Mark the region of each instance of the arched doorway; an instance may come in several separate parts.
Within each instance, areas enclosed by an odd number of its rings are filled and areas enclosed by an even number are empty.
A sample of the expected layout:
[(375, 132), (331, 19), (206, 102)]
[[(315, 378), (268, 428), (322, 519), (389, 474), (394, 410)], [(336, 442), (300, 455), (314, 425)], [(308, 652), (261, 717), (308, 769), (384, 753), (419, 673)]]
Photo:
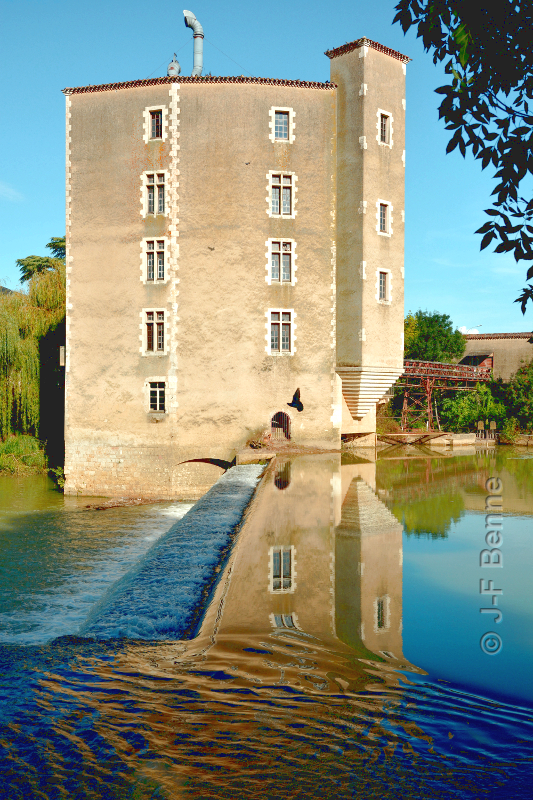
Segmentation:
[(291, 436), (290, 431), (290, 418), (285, 412), (278, 412), (272, 417), (271, 424), (271, 434), (273, 440), (290, 440)]

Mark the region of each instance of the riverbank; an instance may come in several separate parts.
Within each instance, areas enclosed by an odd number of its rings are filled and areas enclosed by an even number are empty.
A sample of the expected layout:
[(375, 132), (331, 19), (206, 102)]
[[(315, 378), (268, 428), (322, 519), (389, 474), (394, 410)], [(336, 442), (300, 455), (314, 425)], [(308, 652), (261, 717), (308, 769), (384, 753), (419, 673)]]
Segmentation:
[(9, 436), (4, 442), (0, 442), (0, 473), (16, 474), (29, 471), (44, 472), (47, 470), (47, 461), (44, 449), (38, 439), (32, 436), (19, 434), (21, 435)]

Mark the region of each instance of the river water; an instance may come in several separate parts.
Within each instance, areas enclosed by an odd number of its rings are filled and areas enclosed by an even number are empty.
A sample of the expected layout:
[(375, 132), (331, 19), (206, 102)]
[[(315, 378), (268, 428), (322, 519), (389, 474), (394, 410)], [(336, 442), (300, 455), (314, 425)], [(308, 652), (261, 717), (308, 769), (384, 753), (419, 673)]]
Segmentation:
[(192, 506), (180, 503), (101, 510), (86, 508), (90, 500), (61, 497), (44, 477), (0, 478), (0, 797), (13, 798), (278, 798), (530, 798), (533, 793), (533, 550), (531, 546), (533, 505), (533, 457), (527, 450), (503, 448), (458, 453), (392, 448), (374, 461), (363, 454), (300, 456), (282, 461), (265, 478), (191, 639), (151, 641), (130, 638), (98, 640), (80, 635), (96, 607), (103, 607), (119, 581), (129, 583), (134, 604), (135, 582), (153, 547), (166, 546), (166, 533)]

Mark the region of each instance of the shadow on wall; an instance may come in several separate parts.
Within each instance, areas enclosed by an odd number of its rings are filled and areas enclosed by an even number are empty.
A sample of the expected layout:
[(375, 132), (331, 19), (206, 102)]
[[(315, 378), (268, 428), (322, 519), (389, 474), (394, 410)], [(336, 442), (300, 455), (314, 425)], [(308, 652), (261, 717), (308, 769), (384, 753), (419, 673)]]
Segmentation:
[(65, 368), (60, 363), (60, 347), (65, 346), (65, 322), (63, 321), (41, 338), (39, 345), (40, 371), (40, 412), (39, 439), (45, 442), (45, 450), (50, 468), (63, 467), (65, 451), (64, 442), (65, 382)]

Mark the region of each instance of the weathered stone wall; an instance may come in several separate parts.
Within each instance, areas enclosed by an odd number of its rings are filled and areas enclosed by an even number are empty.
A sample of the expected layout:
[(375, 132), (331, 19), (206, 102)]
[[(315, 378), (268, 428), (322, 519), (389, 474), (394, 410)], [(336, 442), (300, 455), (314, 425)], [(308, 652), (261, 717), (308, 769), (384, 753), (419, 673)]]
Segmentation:
[[(343, 382), (343, 393), (354, 419), (361, 421), (344, 432), (375, 432), (375, 424), (368, 414), (403, 371), (404, 222), (405, 128), (405, 80), (406, 66), (400, 54), (391, 55), (361, 41), (330, 52), (332, 81), (338, 86), (337, 143), (337, 368)], [(386, 205), (388, 218), (385, 232), (380, 230), (380, 204)], [(386, 274), (386, 297), (379, 297), (379, 272)], [(381, 140), (381, 115), (387, 118), (388, 131), (385, 142)]]
[(533, 337), (532, 333), (519, 333), (515, 334), (502, 334), (500, 339), (498, 334), (474, 334), (466, 335), (466, 348), (463, 358), (473, 355), (488, 355), (493, 354), (493, 373), (496, 378), (501, 378), (505, 381), (509, 381), (513, 374), (525, 363), (529, 363), (533, 358), (533, 345), (530, 341)]
[[(340, 446), (341, 413), (335, 388), (335, 90), (191, 81), (74, 93), (67, 97), (67, 251), (68, 285), (67, 328), (66, 493), (187, 497), (210, 485), (221, 472), (214, 466), (180, 464), (188, 458), (210, 457), (230, 460), (246, 441), (269, 429), (272, 415), (280, 410), (290, 415), (294, 442), (332, 449)], [(296, 280), (293, 286), (267, 284), (267, 241), (275, 236), (296, 242)], [(295, 173), (295, 217), (281, 220), (268, 215), (268, 175), (272, 171)], [(268, 309), (291, 309), (293, 316), (294, 352), (289, 356), (268, 355)], [(142, 279), (142, 243), (149, 237), (167, 239), (167, 280), (159, 285)], [(151, 170), (165, 174), (167, 215), (143, 215), (143, 174)], [(166, 349), (162, 354), (145, 354), (143, 309), (164, 310)], [(293, 109), (294, 139), (290, 144), (270, 140), (271, 107)], [(164, 108), (165, 139), (147, 141), (145, 108)], [(148, 402), (149, 381), (166, 381), (166, 413), (151, 414)], [(304, 412), (286, 406), (300, 387)]]

